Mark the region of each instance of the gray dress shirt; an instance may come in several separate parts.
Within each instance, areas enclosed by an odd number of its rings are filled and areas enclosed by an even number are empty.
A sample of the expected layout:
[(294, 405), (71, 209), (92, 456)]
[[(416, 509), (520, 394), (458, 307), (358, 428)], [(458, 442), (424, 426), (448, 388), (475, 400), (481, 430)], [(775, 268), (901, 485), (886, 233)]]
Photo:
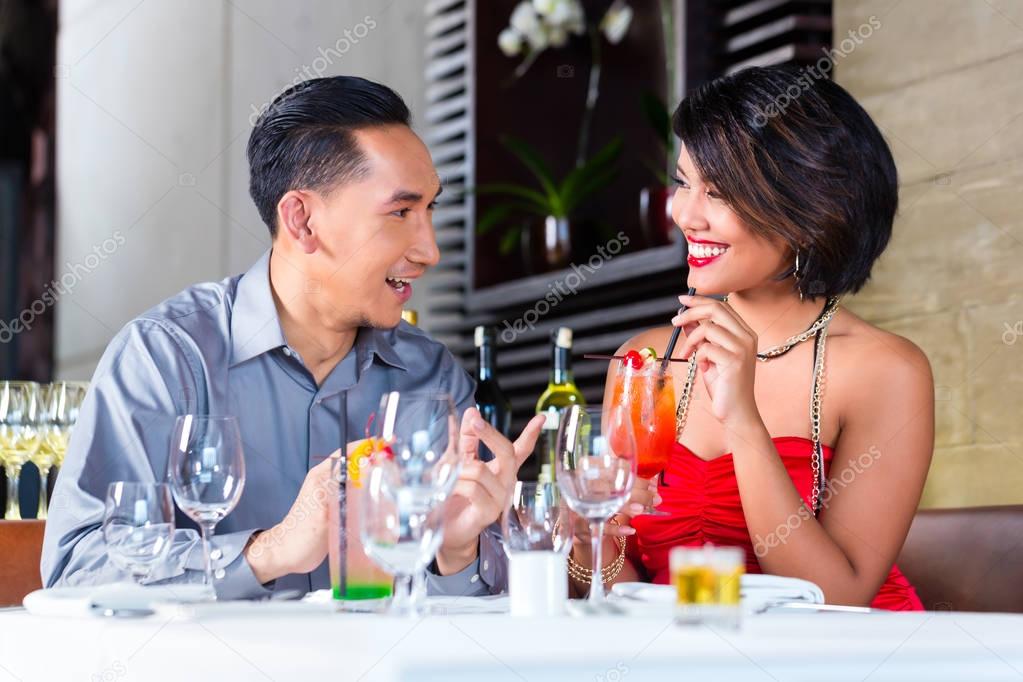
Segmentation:
[[(354, 346), (319, 386), (284, 337), (271, 293), (268, 250), (244, 275), (190, 287), (130, 322), (113, 339), (99, 363), (75, 427), (50, 505), (41, 564), (42, 579), (46, 586), (95, 584), (116, 579), (117, 569), (108, 561), (100, 528), (107, 485), (114, 480), (149, 481), (165, 479), (170, 438), (177, 414), (233, 414), (239, 419), (248, 474), (240, 503), (218, 526), (213, 541), (216, 592), (221, 599), (268, 597), (273, 591), (307, 591), (330, 587), (326, 560), (312, 573), (286, 575), (268, 586), (259, 584), (242, 552), (252, 533), (280, 522), (293, 504), (309, 469), (340, 447), (342, 403), (349, 440), (361, 439), (383, 393), (398, 390), (438, 390), (450, 393), (460, 413), (474, 404), (474, 383), (443, 345), (404, 321), (394, 329), (359, 328)], [(501, 592), (507, 585), (506, 564), (495, 524), (481, 534), (479, 559), (456, 575), (428, 575), (428, 592), (451, 595), (476, 595)], [(202, 553), (195, 524), (177, 512), (178, 531), (167, 563), (153, 581), (197, 582), (202, 580)]]

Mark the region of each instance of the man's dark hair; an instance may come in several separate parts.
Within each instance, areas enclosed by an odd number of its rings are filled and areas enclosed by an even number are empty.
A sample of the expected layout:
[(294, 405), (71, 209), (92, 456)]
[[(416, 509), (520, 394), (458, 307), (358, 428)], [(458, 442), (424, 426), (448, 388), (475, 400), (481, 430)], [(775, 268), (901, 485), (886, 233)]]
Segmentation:
[[(827, 78), (816, 77), (790, 66), (748, 68), (696, 88), (680, 103), (672, 122), (703, 180), (714, 188), (751, 230), (768, 238), (780, 238), (801, 254), (800, 273), (804, 292), (814, 296), (834, 296), (858, 291), (868, 279), (873, 265), (888, 243), (898, 204), (897, 170), (888, 145), (870, 117), (848, 92)], [(779, 275), (781, 280), (794, 274), (791, 268)]]
[(272, 237), (276, 235), (276, 206), (284, 194), (293, 189), (329, 190), (338, 184), (362, 177), (366, 174), (365, 158), (353, 134), (355, 130), (386, 125), (410, 125), (410, 112), (401, 97), (389, 87), (358, 77), (336, 76), (306, 80), (281, 93), (258, 118), (247, 145), (247, 156), (250, 168), (250, 194)]

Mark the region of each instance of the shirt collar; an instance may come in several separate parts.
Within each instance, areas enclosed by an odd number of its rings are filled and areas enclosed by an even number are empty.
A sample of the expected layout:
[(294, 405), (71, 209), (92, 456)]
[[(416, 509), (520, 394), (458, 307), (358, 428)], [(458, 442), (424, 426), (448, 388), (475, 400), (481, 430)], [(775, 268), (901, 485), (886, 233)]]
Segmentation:
[(233, 366), (273, 349), (286, 345), (272, 293), (269, 275), (270, 250), (267, 250), (240, 279), (237, 285), (232, 312), (231, 325), (231, 356), (230, 365)]
[(385, 329), (366, 327), (360, 327), (356, 338), (355, 345), (359, 367), (365, 369), (372, 361), (374, 357), (395, 368), (407, 371), (408, 368), (395, 349), (396, 328), (392, 329)]
[[(234, 301), (231, 323), (231, 357), (230, 366), (234, 366), (268, 351), (287, 345), (280, 323), (270, 284), (269, 267), (271, 250), (267, 250), (239, 280)], [(396, 329), (382, 329), (367, 327), (359, 327), (354, 346), (359, 367), (365, 369), (376, 358), (393, 367), (407, 371), (407, 367), (395, 349)]]

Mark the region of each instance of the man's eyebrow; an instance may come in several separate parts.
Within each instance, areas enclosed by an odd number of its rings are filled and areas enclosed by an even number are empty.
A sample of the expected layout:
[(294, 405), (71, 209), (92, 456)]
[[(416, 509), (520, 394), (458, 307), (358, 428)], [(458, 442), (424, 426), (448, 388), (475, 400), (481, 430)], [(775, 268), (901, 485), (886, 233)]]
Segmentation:
[(397, 189), (386, 202), (388, 204), (408, 202), (413, 203), (420, 201), (424, 197), (420, 193), (409, 190), (401, 189)]
[[(415, 203), (419, 202), (424, 198), (421, 193), (403, 189), (397, 189), (385, 203), (387, 204), (402, 203)], [(438, 190), (434, 196), (434, 201), (439, 197), (443, 190), (443, 186), (439, 186)]]

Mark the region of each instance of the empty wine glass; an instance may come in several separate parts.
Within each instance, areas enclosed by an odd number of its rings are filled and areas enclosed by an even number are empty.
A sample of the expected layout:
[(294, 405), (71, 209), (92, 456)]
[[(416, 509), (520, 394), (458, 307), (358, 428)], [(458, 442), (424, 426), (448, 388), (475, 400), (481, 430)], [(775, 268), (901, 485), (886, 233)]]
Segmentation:
[(444, 503), (453, 489), (461, 468), (461, 459), (458, 449), (458, 431), (453, 402), (445, 393), (392, 392), (383, 396), (378, 414), (376, 450), (371, 458), (367, 485), (362, 496), (363, 505), (360, 520), (360, 534), (366, 554), (382, 568), (395, 575), (395, 588), (390, 610), (395, 615), (416, 614), (421, 607), (412, 594), (413, 576), (419, 576), (418, 582), (424, 581), (423, 575), (439, 548), (443, 537), (442, 511)]
[(76, 381), (57, 381), (43, 386), (40, 391), (41, 403), (40, 445), (31, 459), (39, 471), (40, 487), (37, 518), (43, 519), (47, 518), (48, 500), (48, 481), (51, 468), (62, 466), (72, 428), (77, 420), (79, 411), (87, 391), (88, 383)]
[[(569, 507), (577, 514), (589, 522), (592, 541), (593, 568), (588, 601), (589, 606), (598, 611), (605, 610), (605, 592), (602, 577), (602, 551), (604, 526), (609, 519), (622, 508), (630, 496), (636, 473), (636, 449), (633, 443), (623, 441), (631, 439), (631, 430), (620, 428), (629, 415), (611, 405), (603, 414), (598, 408), (585, 408), (574, 405), (565, 409), (560, 422), (556, 443), (556, 480)], [(619, 434), (613, 441), (607, 435), (612, 432)]]
[(155, 567), (166, 558), (175, 533), (174, 512), (170, 489), (167, 484), (117, 481), (109, 484), (106, 496), (102, 530), (108, 554), (115, 565), (131, 574), (133, 581), (139, 584), (149, 577)]
[(35, 454), (40, 442), (39, 424), (40, 420), (39, 397), (39, 385), (33, 381), (0, 381), (0, 461), (3, 465), (7, 480), (7, 496), (4, 518), (8, 520), (21, 520), (19, 497), (19, 480), (23, 465)]
[(213, 593), (210, 598), (215, 599), (210, 543), (216, 525), (234, 509), (240, 498), (245, 484), (245, 465), (239, 428), (236, 417), (230, 416), (182, 415), (177, 418), (173, 434), (168, 470), (174, 499), (181, 510), (198, 524), (201, 530), (204, 562), (205, 583)]

